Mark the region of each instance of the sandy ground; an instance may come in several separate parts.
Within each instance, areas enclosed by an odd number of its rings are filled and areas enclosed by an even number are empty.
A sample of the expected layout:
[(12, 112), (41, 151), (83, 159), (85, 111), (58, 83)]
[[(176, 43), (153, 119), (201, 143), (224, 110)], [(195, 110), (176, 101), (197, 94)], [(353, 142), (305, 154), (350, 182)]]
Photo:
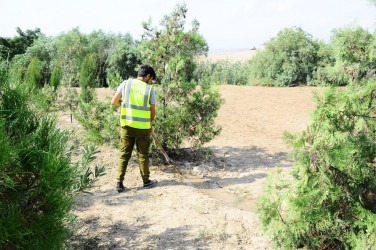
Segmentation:
[[(293, 163), (287, 159), (288, 149), (282, 140), (284, 131), (297, 132), (304, 130), (309, 122), (309, 112), (315, 108), (311, 97), (315, 88), (309, 87), (283, 88), (273, 88), (249, 86), (218, 86), (225, 103), (219, 111), (216, 123), (222, 127), (222, 133), (205, 146), (210, 154), (205, 160), (195, 161), (193, 156), (174, 164), (190, 177), (183, 180), (167, 166), (155, 165), (151, 166), (151, 177), (159, 181), (158, 185), (151, 189), (143, 189), (135, 154), (128, 168), (124, 183), (127, 189), (124, 193), (116, 193), (115, 188), (118, 150), (102, 146), (97, 161), (107, 167), (107, 174), (99, 179), (95, 187), (90, 190), (91, 194), (79, 194), (73, 213), (77, 218), (76, 232), (70, 244), (71, 248), (88, 249), (271, 249), (270, 239), (262, 233), (260, 224), (256, 211), (257, 207), (256, 200), (262, 193), (262, 188), (266, 181), (267, 174), (278, 164), (287, 172)], [(70, 122), (70, 115), (62, 115), (59, 122), (66, 129), (79, 128), (77, 121)], [(110, 96), (114, 94), (113, 90), (103, 89), (98, 92), (98, 97)]]

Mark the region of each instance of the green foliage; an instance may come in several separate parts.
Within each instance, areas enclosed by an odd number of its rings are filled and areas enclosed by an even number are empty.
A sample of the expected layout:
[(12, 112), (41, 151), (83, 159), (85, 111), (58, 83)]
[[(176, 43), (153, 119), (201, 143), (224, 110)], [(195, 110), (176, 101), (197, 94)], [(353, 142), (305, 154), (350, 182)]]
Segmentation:
[(211, 82), (213, 84), (219, 84), (242, 85), (247, 85), (249, 84), (248, 80), (249, 76), (249, 63), (236, 62), (232, 63), (228, 61), (219, 61), (214, 63), (206, 62), (198, 63), (197, 67), (193, 73), (194, 78), (200, 86), (203, 81)]
[(322, 64), (316, 73), (314, 81), (318, 84), (338, 86), (342, 86), (353, 83), (358, 82), (363, 79), (367, 80), (373, 78), (376, 71), (376, 59), (374, 49), (376, 42), (376, 40), (374, 36), (366, 30), (358, 26), (349, 26), (342, 29), (337, 29), (333, 31), (330, 45), (325, 47), (330, 48), (332, 55), (332, 60), (326, 64)]
[(313, 40), (311, 35), (305, 32), (300, 28), (286, 28), (279, 32), (276, 38), (272, 38), (269, 42), (266, 43), (266, 47), (264, 51), (259, 51), (256, 55), (251, 58), (250, 75), (257, 84), (279, 86), (291, 86), (310, 82), (313, 73), (316, 69), (319, 60), (318, 53), (320, 45), (317, 41)]
[(80, 101), (78, 111), (74, 111), (74, 116), (87, 131), (87, 139), (95, 143), (101, 144), (106, 143), (116, 146), (118, 145), (119, 137), (119, 133), (116, 129), (119, 125), (119, 117), (114, 108), (110, 108), (110, 101), (99, 101), (95, 98), (87, 103)]
[(78, 99), (78, 93), (76, 89), (68, 88), (67, 87), (63, 96), (63, 100), (64, 106), (63, 104), (63, 109), (69, 109), (71, 113), (71, 122), (72, 120), (73, 115), (73, 111), (78, 105), (79, 100)]
[[(95, 54), (90, 54), (83, 60), (80, 80), (81, 90), (80, 96), (78, 102), (78, 109), (72, 111), (75, 117), (87, 131), (87, 136), (90, 141), (101, 144), (105, 143), (114, 144), (118, 144), (119, 134), (114, 128), (118, 127), (118, 117), (114, 109), (108, 108), (111, 106), (109, 101), (98, 101), (96, 95), (93, 82), (95, 82), (96, 59)], [(72, 100), (69, 103), (71, 110), (74, 104)]]
[(372, 35), (366, 30), (360, 27), (347, 27), (347, 28), (335, 30), (332, 37), (332, 42), (334, 45), (334, 51), (337, 63), (342, 63), (342, 69), (348, 77), (351, 82), (354, 82), (361, 79), (365, 77), (370, 78), (375, 72), (375, 66), (376, 58), (371, 58), (371, 51), (370, 51), (372, 40)]
[(168, 76), (171, 81), (187, 81), (191, 79), (195, 65), (193, 61), (193, 56), (207, 53), (208, 47), (205, 40), (198, 32), (199, 24), (196, 20), (192, 22), (192, 30), (185, 32), (184, 29), (186, 14), (188, 10), (185, 4), (177, 5), (177, 6), (171, 15), (166, 15), (161, 22), (163, 28), (159, 31), (158, 28), (151, 28), (151, 19), (147, 22), (143, 22), (144, 33), (143, 38), (139, 47), (143, 60), (154, 66), (158, 77), (159, 76), (162, 78)]
[(317, 108), (313, 114), (313, 123), (301, 134), (286, 134), (287, 141), (293, 146), (296, 163), (293, 173), (294, 181), (281, 187), (281, 182), (274, 178), (269, 184), (266, 194), (261, 200), (260, 213), (263, 224), (273, 237), (275, 243), (279, 246), (289, 249), (303, 247), (311, 249), (372, 249), (376, 247), (376, 167), (375, 163), (376, 155), (376, 115), (376, 81), (369, 80), (360, 84), (352, 84), (345, 88), (330, 88), (322, 95), (316, 94)]
[(9, 61), (16, 55), (25, 53), (26, 49), (33, 44), (34, 41), (39, 37), (41, 33), (39, 27), (34, 30), (26, 30), (26, 32), (22, 31), (18, 26), (16, 30), (18, 34), (19, 35), (12, 38), (8, 38), (0, 37), (0, 57), (4, 60), (9, 60)]
[(112, 35), (108, 35), (100, 30), (98, 31), (94, 31), (87, 35), (85, 35), (87, 42), (86, 53), (90, 54), (91, 53), (95, 53), (97, 56), (97, 74), (96, 72), (97, 86), (99, 87), (106, 86), (107, 70), (109, 66), (108, 62), (109, 52), (110, 48), (113, 46), (114, 38)]
[(47, 116), (42, 115), (35, 108), (35, 94), (31, 93), (21, 84), (9, 83), (8, 74), (10, 67), (0, 61), (0, 142), (0, 202), (0, 249), (48, 249), (63, 248), (65, 242), (70, 236), (70, 227), (72, 220), (70, 213), (73, 202), (72, 194), (77, 191), (83, 191), (87, 188), (92, 186), (94, 181), (100, 176), (104, 174), (104, 167), (99, 165), (93, 168), (89, 165), (95, 159), (94, 155), (98, 152), (95, 146), (87, 146), (84, 150), (84, 155), (81, 164), (72, 164), (71, 157), (75, 147), (69, 147), (71, 135), (67, 132), (59, 130), (55, 125), (55, 121)]
[(61, 66), (57, 63), (54, 68), (52, 72), (51, 77), (50, 84), (54, 89), (55, 90), (59, 87), (61, 80), (62, 75)]
[(42, 88), (42, 81), (41, 83), (42, 78), (39, 61), (37, 58), (33, 58), (28, 66), (28, 67), (25, 74), (25, 82), (27, 85), (29, 89), (33, 90)]
[(99, 153), (98, 146), (91, 144), (89, 144), (84, 147), (81, 162), (80, 161), (81, 167), (77, 161), (76, 166), (77, 170), (76, 175), (78, 180), (73, 187), (73, 192), (85, 192), (86, 189), (93, 187), (94, 183), (98, 180), (99, 177), (105, 175), (105, 167), (100, 164), (94, 166), (94, 173), (91, 165), (96, 158), (96, 154)]
[(7, 64), (9, 68), (9, 72), (8, 81), (14, 83), (20, 83), (24, 81), (24, 77), (28, 66), (30, 62), (27, 61), (23, 55), (17, 55), (13, 58), (12, 62)]
[(0, 82), (6, 82), (9, 77), (9, 66), (6, 62), (6, 61), (0, 59)]
[[(140, 56), (141, 57), (139, 50), (138, 51), (136, 45), (133, 41), (131, 35), (127, 34), (113, 46), (108, 57), (109, 67), (107, 70), (108, 78), (109, 83), (115, 77), (117, 78), (126, 79), (137, 76), (137, 72), (136, 69), (137, 65), (141, 64)], [(116, 87), (120, 82), (122, 81), (118, 81)]]
[(63, 75), (61, 80), (69, 86), (77, 86), (80, 78), (80, 73), (82, 62), (87, 54), (86, 49), (88, 42), (85, 36), (81, 34), (78, 28), (75, 28), (68, 32), (60, 35), (51, 40), (51, 42), (45, 45), (49, 48), (50, 57), (54, 59), (51, 63), (53, 66), (57, 60), (61, 62)]
[(30, 249), (50, 249), (60, 245), (69, 237), (68, 225), (69, 211), (73, 201), (70, 195), (72, 186), (74, 182), (74, 170), (70, 164), (70, 157), (66, 153), (68, 134), (57, 129), (54, 125), (54, 121), (46, 117), (41, 117), (27, 107), (28, 92), (20, 85), (10, 88), (8, 81), (0, 81), (1, 94), (0, 101), (0, 138), (1, 142), (0, 159), (0, 248), (5, 249), (23, 248)]
[(47, 84), (45, 84), (43, 88), (43, 89), (33, 92), (30, 97), (34, 99), (31, 105), (32, 106), (39, 111), (48, 113), (51, 112), (56, 111), (60, 108), (58, 103), (57, 102), (58, 99), (61, 94), (60, 92), (55, 90), (54, 87), (51, 86)]
[(94, 89), (96, 86), (97, 61), (96, 54), (88, 54), (84, 59), (81, 66), (80, 83), (81, 91), (80, 96), (80, 100), (85, 103), (88, 103), (95, 98), (95, 93)]
[(160, 84), (155, 87), (157, 94), (159, 106), (156, 111), (155, 125), (153, 126), (163, 145), (169, 151), (173, 151), (178, 149), (184, 139), (188, 138), (192, 140), (196, 145), (200, 145), (212, 139), (216, 135), (221, 131), (213, 123), (222, 100), (217, 90), (213, 89), (208, 82), (203, 82), (200, 87), (196, 87), (196, 82), (191, 80), (193, 76), (193, 72), (196, 66), (193, 60), (194, 55), (206, 53), (208, 49), (206, 42), (198, 32), (199, 23), (195, 20), (192, 24), (192, 30), (188, 31), (184, 31), (185, 19), (187, 11), (186, 4), (177, 5), (171, 15), (166, 15), (161, 23), (163, 29), (151, 28), (151, 21), (143, 23), (144, 31), (143, 39), (139, 47), (144, 62), (152, 65), (156, 72), (157, 78)]
[(124, 80), (120, 75), (118, 72), (114, 73), (113, 74), (110, 70), (110, 72), (108, 72), (107, 77), (107, 83), (109, 87), (114, 88), (116, 88), (120, 85), (118, 84), (124, 81)]
[(89, 34), (82, 34), (77, 27), (70, 31), (55, 37), (48, 37), (42, 34), (34, 42), (26, 51), (24, 55), (26, 62), (26, 67), (33, 57), (37, 57), (43, 65), (42, 73), (43, 81), (49, 80), (52, 72), (56, 64), (61, 65), (61, 81), (63, 85), (72, 86), (78, 86), (80, 80), (82, 63), (87, 56), (91, 54), (96, 54), (96, 59), (97, 69), (95, 74), (96, 84), (97, 87), (107, 86), (108, 74), (116, 75), (118, 73), (125, 78), (134, 75), (134, 70), (139, 62), (139, 53), (136, 48), (136, 44), (130, 34), (120, 35), (107, 34), (101, 31), (94, 31)]
[(79, 83), (81, 88), (93, 88), (97, 87), (96, 78), (96, 73), (98, 69), (97, 66), (97, 55), (94, 53), (87, 55), (84, 59), (81, 65), (80, 78), (80, 79)]

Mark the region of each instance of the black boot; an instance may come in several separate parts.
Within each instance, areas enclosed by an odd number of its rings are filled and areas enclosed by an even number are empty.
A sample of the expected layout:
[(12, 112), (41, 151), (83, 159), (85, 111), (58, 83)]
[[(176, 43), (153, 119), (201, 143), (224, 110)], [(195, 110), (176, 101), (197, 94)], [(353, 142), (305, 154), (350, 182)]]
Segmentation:
[(153, 187), (158, 183), (157, 180), (150, 180), (146, 182), (145, 182), (143, 186), (145, 188), (152, 188)]
[(123, 192), (125, 188), (126, 187), (124, 187), (122, 182), (117, 182), (116, 189), (119, 193)]

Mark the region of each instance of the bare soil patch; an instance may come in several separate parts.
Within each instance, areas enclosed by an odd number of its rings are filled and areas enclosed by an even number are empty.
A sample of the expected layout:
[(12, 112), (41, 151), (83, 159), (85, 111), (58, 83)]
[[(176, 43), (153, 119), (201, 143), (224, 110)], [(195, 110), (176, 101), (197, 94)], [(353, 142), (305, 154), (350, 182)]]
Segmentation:
[[(187, 150), (187, 156), (174, 164), (191, 177), (183, 180), (169, 167), (154, 163), (151, 169), (151, 177), (159, 181), (158, 185), (151, 189), (143, 189), (138, 167), (137, 156), (134, 154), (128, 168), (124, 183), (127, 189), (125, 193), (116, 193), (115, 188), (118, 150), (102, 146), (97, 160), (106, 166), (107, 174), (100, 179), (88, 194), (79, 195), (73, 213), (77, 218), (76, 231), (70, 246), (82, 249), (270, 249), (270, 239), (262, 233), (260, 224), (256, 211), (256, 200), (262, 193), (262, 188), (266, 181), (267, 174), (278, 164), (287, 172), (293, 164), (287, 157), (289, 151), (282, 139), (284, 131), (299, 132), (305, 129), (309, 121), (309, 113), (315, 106), (311, 98), (314, 87), (274, 88), (247, 86), (227, 86), (218, 86), (225, 103), (219, 111), (216, 123), (222, 127), (222, 133), (204, 147), (209, 156), (197, 161), (194, 151)], [(60, 126), (69, 129), (80, 127), (76, 121), (70, 122), (70, 115), (62, 115), (59, 119)], [(114, 90), (102, 89), (97, 94), (102, 98), (114, 95)]]

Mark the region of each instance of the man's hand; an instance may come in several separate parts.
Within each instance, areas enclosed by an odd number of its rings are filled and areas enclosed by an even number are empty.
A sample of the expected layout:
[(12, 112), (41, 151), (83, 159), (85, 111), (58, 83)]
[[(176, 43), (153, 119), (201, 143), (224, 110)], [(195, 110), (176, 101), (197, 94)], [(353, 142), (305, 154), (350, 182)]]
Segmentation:
[(121, 100), (122, 94), (118, 92), (116, 92), (116, 93), (113, 97), (111, 101), (111, 105), (118, 107), (122, 106), (121, 105)]

